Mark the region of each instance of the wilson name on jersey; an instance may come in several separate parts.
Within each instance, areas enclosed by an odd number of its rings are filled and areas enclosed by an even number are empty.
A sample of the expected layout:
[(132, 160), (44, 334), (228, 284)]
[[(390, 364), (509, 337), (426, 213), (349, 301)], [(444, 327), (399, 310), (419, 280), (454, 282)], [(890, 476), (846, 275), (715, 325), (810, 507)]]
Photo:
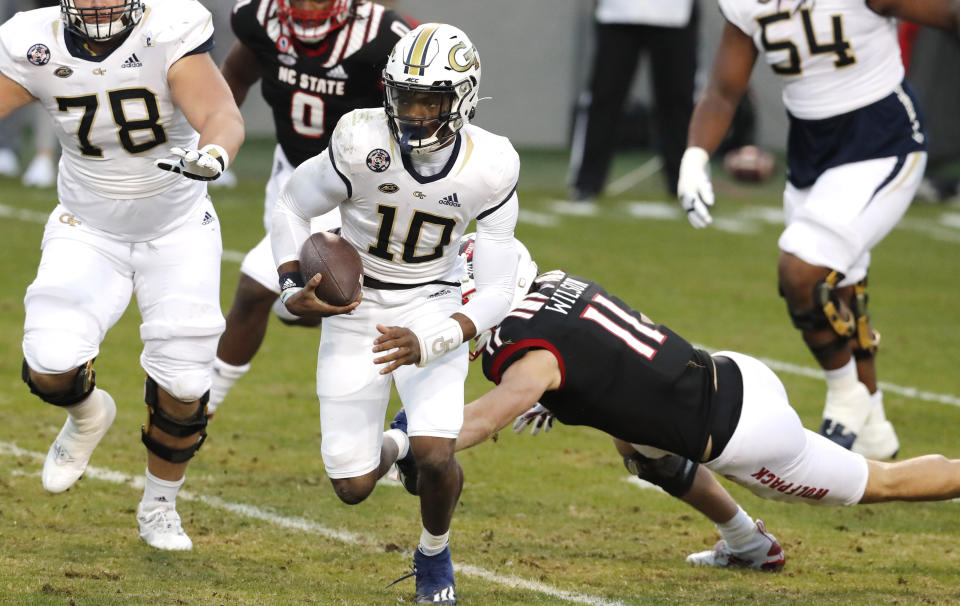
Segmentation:
[(533, 349), (549, 350), (556, 358), (562, 375), (560, 388), (544, 393), (540, 400), (562, 423), (594, 427), (632, 443), (650, 445), (699, 461), (704, 450), (711, 425), (714, 367), (709, 354), (694, 347), (667, 327), (657, 324), (590, 280), (555, 271), (539, 276), (534, 289), (495, 329), (483, 352), (483, 371), (490, 381), (498, 383), (511, 364)]
[[(390, 130), (384, 108), (357, 110), (347, 114), (338, 123), (327, 151), (331, 161), (347, 187), (348, 199), (340, 204), (343, 237), (356, 247), (362, 258), (365, 274), (381, 281), (404, 284), (415, 284), (451, 278), (448, 274), (456, 272), (457, 243), (473, 219), (480, 222), (503, 206), (515, 192), (519, 173), (519, 157), (508, 140), (470, 124), (460, 130), (453, 143), (450, 158), (439, 173), (425, 178), (416, 172), (408, 155), (402, 154)], [(458, 282), (459, 275), (451, 277)]]
[(719, 0), (721, 11), (729, 22), (750, 36), (772, 70), (784, 78), (783, 102), (793, 116), (806, 120), (821, 119), (841, 114), (873, 103), (891, 94), (904, 78), (895, 22), (872, 11), (864, 0), (793, 0), (762, 2), (755, 0)]
[(373, 2), (357, 4), (353, 17), (314, 48), (299, 44), (277, 17), (276, 0), (241, 0), (234, 8), (231, 24), (238, 39), (258, 57), (263, 97), (272, 109), (277, 139), (287, 158), (295, 166), (320, 153), (327, 145), (334, 127), (344, 114), (357, 108), (382, 106), (381, 73), (392, 47), (411, 27), (397, 14)]
[(19, 13), (0, 28), (0, 70), (35, 96), (53, 120), (62, 149), (58, 187), (59, 199), (81, 220), (97, 228), (124, 237), (142, 239), (167, 231), (182, 220), (205, 192), (205, 185), (156, 168), (154, 160), (168, 156), (170, 147), (195, 148), (199, 137), (173, 102), (167, 75), (172, 64), (184, 56), (213, 48), (212, 15), (195, 0), (146, 0), (143, 18), (118, 47), (106, 55), (93, 55), (61, 25), (59, 8), (53, 7)]

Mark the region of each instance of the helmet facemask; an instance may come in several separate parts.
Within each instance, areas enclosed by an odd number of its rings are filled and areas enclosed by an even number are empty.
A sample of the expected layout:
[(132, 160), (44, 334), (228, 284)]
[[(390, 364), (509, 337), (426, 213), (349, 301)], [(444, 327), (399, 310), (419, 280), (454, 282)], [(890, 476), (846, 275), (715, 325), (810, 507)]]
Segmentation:
[(99, 42), (107, 41), (128, 31), (137, 25), (143, 16), (144, 8), (141, 0), (118, 0), (118, 4), (107, 7), (77, 8), (75, 0), (60, 0), (61, 18), (66, 29), (84, 39)]
[(392, 131), (404, 152), (408, 153), (414, 150), (431, 151), (442, 147), (454, 137), (463, 124), (459, 109), (452, 108), (457, 99), (453, 86), (437, 86), (425, 87), (395, 82), (385, 82), (385, 104)]
[(292, 3), (299, 0), (277, 0), (277, 17), (284, 23), (296, 39), (305, 44), (315, 44), (321, 41), (332, 32), (345, 24), (349, 18), (354, 0), (332, 0), (328, 7), (320, 10), (307, 9), (293, 7)]

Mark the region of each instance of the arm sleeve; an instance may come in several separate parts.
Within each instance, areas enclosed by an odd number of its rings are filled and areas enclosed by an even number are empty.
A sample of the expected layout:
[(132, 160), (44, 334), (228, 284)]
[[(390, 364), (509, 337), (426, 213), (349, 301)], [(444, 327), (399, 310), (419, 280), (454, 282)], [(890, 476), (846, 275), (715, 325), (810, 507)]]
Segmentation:
[(204, 52), (213, 47), (214, 28), (211, 13), (199, 2), (185, 3), (184, 13), (181, 17), (182, 23), (178, 28), (170, 28), (158, 36), (158, 42), (163, 42), (165, 37), (169, 42), (167, 61), (167, 69), (180, 59), (188, 55)]
[(16, 16), (0, 27), (0, 72), (8, 78), (23, 87), (36, 97), (36, 95), (30, 86), (30, 79), (26, 77), (23, 71), (23, 67), (22, 62), (15, 59), (13, 51), (7, 44), (11, 42), (16, 38), (14, 34), (18, 26), (22, 27), (21, 20)]
[(301, 164), (295, 171), (283, 189), (274, 207), (270, 237), (275, 262), (278, 266), (286, 262), (298, 259), (300, 247), (310, 234), (310, 218), (324, 214), (335, 208), (348, 197), (347, 185), (341, 174), (337, 172), (327, 150)]
[(513, 298), (516, 281), (518, 254), (514, 244), (514, 232), (519, 210), (518, 200), (515, 190), (495, 211), (477, 220), (477, 236), (474, 257), (474, 270), (477, 292), (466, 305), (461, 308), (460, 312), (469, 318), (475, 326), (478, 334), (500, 323), (510, 308)]

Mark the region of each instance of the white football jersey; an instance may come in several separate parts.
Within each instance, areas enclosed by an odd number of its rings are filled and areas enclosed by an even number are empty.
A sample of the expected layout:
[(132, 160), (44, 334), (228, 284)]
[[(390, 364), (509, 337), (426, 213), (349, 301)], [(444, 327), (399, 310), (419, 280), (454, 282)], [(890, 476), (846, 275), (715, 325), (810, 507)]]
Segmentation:
[(454, 270), (458, 253), (458, 242), (473, 219), (481, 220), (508, 201), (516, 189), (519, 173), (519, 157), (507, 138), (495, 135), (473, 125), (463, 127), (456, 138), (450, 159), (444, 168), (434, 176), (422, 177), (408, 165), (389, 129), (385, 110), (378, 108), (357, 110), (347, 114), (340, 120), (332, 136), (328, 151), (336, 169), (348, 184), (348, 200), (341, 203), (342, 234), (360, 253), (366, 275), (385, 282), (408, 284), (422, 283), (443, 278)]
[(880, 16), (869, 8), (864, 0), (770, 0), (766, 2), (755, 0), (718, 0), (721, 10), (727, 20), (751, 37), (768, 65), (784, 78), (783, 102), (793, 116), (808, 120), (821, 119), (841, 114), (866, 106), (891, 94), (904, 78), (895, 20)]
[(212, 15), (196, 0), (146, 0), (143, 18), (119, 47), (107, 55), (93, 56), (72, 36), (66, 35), (57, 6), (20, 13), (0, 27), (0, 71), (34, 95), (51, 116), (63, 151), (59, 165), (58, 194), (61, 202), (81, 221), (123, 239), (145, 240), (167, 232), (185, 220), (205, 192), (205, 184), (155, 167), (154, 160), (168, 157), (170, 147), (196, 148), (199, 137), (172, 100), (167, 74), (174, 62), (190, 53), (208, 50), (213, 45)]

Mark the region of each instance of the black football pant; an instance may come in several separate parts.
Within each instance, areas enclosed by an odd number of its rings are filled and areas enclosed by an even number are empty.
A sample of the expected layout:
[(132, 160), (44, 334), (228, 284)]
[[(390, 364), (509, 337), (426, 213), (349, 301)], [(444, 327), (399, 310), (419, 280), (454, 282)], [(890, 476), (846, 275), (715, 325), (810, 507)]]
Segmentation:
[(575, 195), (586, 198), (596, 196), (603, 190), (614, 151), (617, 129), (628, 93), (637, 68), (641, 51), (646, 51), (650, 58), (653, 91), (655, 127), (668, 190), (675, 195), (681, 157), (686, 146), (687, 130), (693, 108), (698, 39), (698, 14), (695, 5), (690, 22), (685, 28), (671, 28), (626, 24), (595, 24), (596, 46), (589, 89), (590, 103), (579, 111), (575, 122), (571, 160), (572, 187)]

